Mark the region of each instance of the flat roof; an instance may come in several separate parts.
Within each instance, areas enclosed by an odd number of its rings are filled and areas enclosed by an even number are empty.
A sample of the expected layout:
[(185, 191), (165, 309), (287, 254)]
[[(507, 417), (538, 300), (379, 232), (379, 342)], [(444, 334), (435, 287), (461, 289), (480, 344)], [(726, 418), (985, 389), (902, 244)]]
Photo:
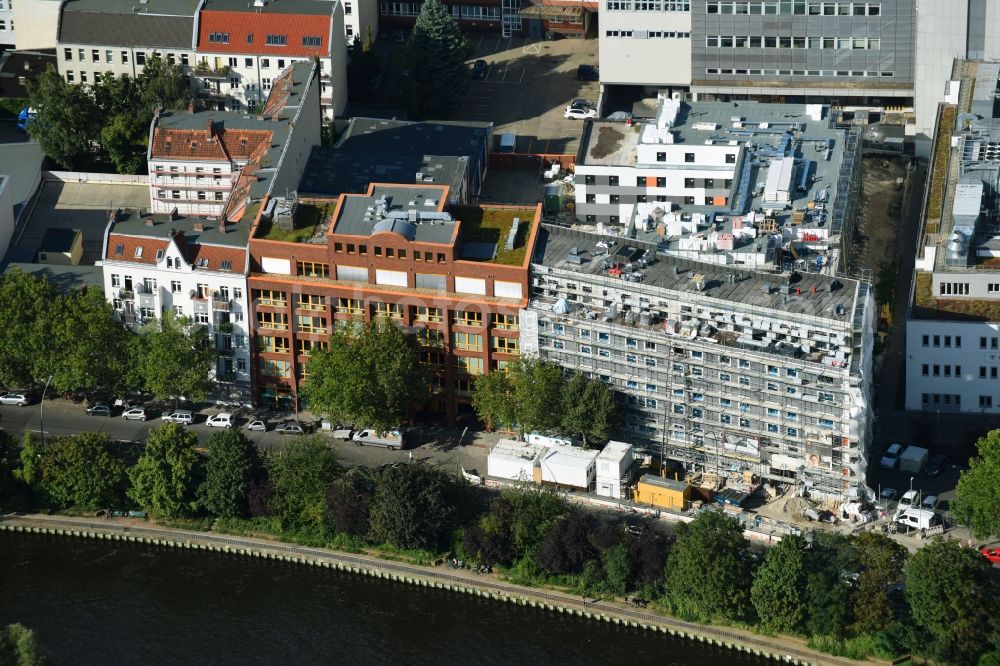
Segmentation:
[(421, 183), (449, 185), (453, 194), (459, 191), (470, 163), (485, 151), (492, 128), (492, 123), (415, 122), (369, 118), (352, 118), (348, 122), (343, 135), (334, 146), (313, 148), (300, 184), (300, 191), (304, 194), (327, 196), (365, 192), (371, 181), (406, 184), (417, 183), (416, 174), (421, 173)]
[[(853, 279), (809, 272), (786, 274), (772, 274), (685, 259), (654, 252), (654, 246), (543, 224), (536, 243), (533, 263), (577, 273), (611, 279), (602, 261), (608, 256), (605, 249), (597, 246), (598, 242), (612, 242), (611, 258), (638, 255), (647, 250), (657, 260), (641, 270), (644, 279), (639, 283), (617, 279), (623, 289), (639, 292), (653, 288), (665, 289), (685, 293), (694, 293), (740, 305), (760, 307), (791, 314), (802, 314), (845, 323), (851, 322), (858, 283)], [(693, 278), (700, 274), (704, 285), (704, 291), (697, 291)], [(790, 294), (781, 294), (781, 284), (789, 284)], [(569, 259), (570, 251), (575, 248), (580, 252), (573, 260)], [(837, 315), (837, 306), (841, 306), (843, 314)], [(732, 275), (736, 276), (736, 282), (730, 281)]]
[(549, 464), (556, 464), (568, 467), (589, 467), (597, 458), (600, 452), (575, 447), (555, 445), (549, 445), (541, 460)]
[(612, 440), (604, 447), (598, 456), (598, 459), (605, 460), (618, 461), (629, 453), (633, 449), (632, 445), (624, 442), (616, 441)]
[(685, 481), (679, 481), (668, 478), (656, 476), (651, 474), (644, 474), (639, 481), (641, 483), (660, 487), (677, 492), (682, 492), (690, 485)]
[(63, 253), (71, 251), (78, 236), (82, 236), (82, 231), (77, 229), (49, 228), (44, 235), (38, 251), (45, 252)]
[(4, 171), (7, 178), (6, 186), (10, 188), (11, 198), (15, 211), (15, 218), (24, 204), (34, 194), (40, 183), (40, 172), (45, 156), (43, 151), (38, 143), (33, 141), (27, 141), (22, 143), (14, 143), (0, 144), (0, 164), (9, 165), (6, 169), (0, 166), (0, 171)]
[(546, 451), (546, 446), (534, 444), (507, 439), (501, 439), (497, 443), (490, 451), (489, 455), (495, 455), (529, 461), (535, 460)]
[(329, 15), (335, 3), (331, 0), (270, 0), (262, 6), (258, 6), (246, 0), (206, 0), (203, 11), (232, 11), (252, 13), (279, 14)]
[(16, 269), (26, 273), (35, 275), (49, 279), (61, 293), (68, 293), (73, 290), (85, 287), (92, 287), (103, 290), (103, 270), (100, 266), (86, 265), (71, 266), (67, 265), (57, 265), (17, 262), (9, 262), (2, 265), (2, 271), (6, 273)]
[(445, 187), (396, 187), (389, 185), (375, 185), (370, 195), (345, 195), (337, 219), (334, 224), (333, 233), (361, 236), (368, 236), (383, 231), (392, 231), (401, 235), (410, 241), (443, 244), (450, 243), (454, 235), (456, 224), (449, 213), (442, 212)]

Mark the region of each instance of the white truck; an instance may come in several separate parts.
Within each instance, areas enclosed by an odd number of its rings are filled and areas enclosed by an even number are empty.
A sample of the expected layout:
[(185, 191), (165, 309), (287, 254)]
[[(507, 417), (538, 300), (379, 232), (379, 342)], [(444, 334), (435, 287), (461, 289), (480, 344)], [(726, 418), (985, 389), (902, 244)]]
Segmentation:
[(399, 430), (393, 430), (381, 432), (371, 429), (364, 429), (353, 433), (351, 439), (358, 445), (380, 446), (394, 450), (399, 450), (405, 447), (405, 443), (403, 433)]

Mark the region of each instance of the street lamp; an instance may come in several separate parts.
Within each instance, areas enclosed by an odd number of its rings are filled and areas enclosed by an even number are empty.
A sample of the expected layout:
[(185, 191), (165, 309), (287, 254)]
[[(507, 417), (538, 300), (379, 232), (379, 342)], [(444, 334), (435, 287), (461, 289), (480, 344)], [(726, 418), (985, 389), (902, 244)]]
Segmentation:
[(44, 412), (44, 402), (48, 388), (53, 377), (54, 376), (50, 374), (43, 389), (40, 404), (40, 435), (42, 448), (45, 448), (45, 436), (43, 416)]
[(912, 493), (913, 487), (913, 482), (914, 478), (912, 475), (910, 478), (910, 485), (909, 489)]

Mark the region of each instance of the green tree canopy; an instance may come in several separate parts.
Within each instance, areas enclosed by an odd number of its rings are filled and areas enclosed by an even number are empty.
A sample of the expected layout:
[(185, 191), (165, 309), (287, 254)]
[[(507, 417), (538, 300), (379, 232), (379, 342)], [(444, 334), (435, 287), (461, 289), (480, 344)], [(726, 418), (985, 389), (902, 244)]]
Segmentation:
[(470, 488), (465, 480), (455, 474), (434, 466), (414, 464), (397, 464), (381, 467), (374, 476), (375, 486), (370, 509), (371, 539), (377, 543), (388, 543), (398, 548), (439, 550), (446, 547), (454, 530), (459, 527), (469, 507), (474, 504)]
[(582, 439), (584, 447), (595, 445), (600, 446), (608, 440), (617, 424), (619, 413), (614, 393), (609, 384), (594, 378), (588, 378), (583, 373), (572, 371), (568, 380), (563, 384), (560, 402), (561, 412), (560, 430), (564, 433)]
[(1000, 589), (990, 571), (989, 563), (975, 550), (962, 547), (953, 540), (936, 539), (911, 556), (905, 567), (906, 574), (905, 593), (913, 618), (933, 639), (929, 642), (933, 658), (943, 663), (975, 665), (990, 648), (990, 642), (1000, 630), (1000, 620), (996, 612)]
[(105, 433), (82, 433), (77, 435), (52, 439), (41, 458), (41, 485), (44, 493), (57, 507), (64, 508), (74, 506), (87, 509), (108, 508), (120, 505), (124, 498), (127, 481), (127, 466), (122, 456), (114, 449)]
[(471, 50), (468, 42), (446, 6), (439, 0), (424, 0), (409, 41), (409, 58), (413, 65), (414, 74), (410, 82), (410, 99), (419, 114), (445, 114), (458, 105), (469, 85), (470, 73), (465, 61)]
[(533, 357), (523, 358), (509, 364), (503, 371), (495, 371), (477, 379), (473, 397), (473, 405), (481, 419), (492, 427), (518, 428), (522, 436), (525, 432), (557, 430), (560, 423), (560, 404), (563, 386), (563, 373), (560, 367)]
[(890, 587), (901, 580), (907, 552), (904, 547), (882, 534), (871, 532), (863, 532), (852, 539), (859, 567), (859, 574), (852, 595), (853, 611), (856, 630), (860, 633), (880, 631), (889, 626), (895, 619), (895, 615), (889, 594)]
[(851, 539), (838, 533), (817, 532), (807, 552), (807, 634), (814, 636), (826, 636), (840, 639), (844, 637), (850, 621), (850, 586), (844, 577), (857, 573), (859, 569)]
[(20, 477), (21, 463), (16, 439), (4, 430), (0, 429), (0, 511), (9, 509), (17, 505), (22, 498), (26, 491), (25, 486)]
[(374, 483), (366, 470), (351, 468), (331, 484), (327, 494), (327, 508), (333, 528), (336, 532), (357, 536), (366, 536), (370, 529), (370, 512), (371, 500), (374, 489)]
[(145, 448), (136, 465), (131, 468), (128, 473), (131, 484), (128, 494), (140, 507), (156, 516), (172, 518), (189, 515), (197, 509), (196, 493), (199, 473), (196, 434), (175, 423), (168, 423), (151, 430), (146, 439)]
[(50, 662), (44, 654), (34, 631), (20, 624), (9, 624), (0, 631), (0, 664), (14, 666), (41, 666)]
[(951, 505), (952, 514), (960, 522), (969, 526), (977, 538), (987, 538), (991, 536), (1000, 536), (1000, 470), (1000, 430), (992, 430), (977, 441), (978, 456), (970, 459), (970, 469), (962, 472), (956, 490), (956, 496)]
[(57, 361), (48, 325), (55, 323), (56, 318), (53, 312), (53, 305), (58, 299), (58, 295), (51, 281), (13, 269), (0, 275), (0, 352), (0, 384), (8, 386), (29, 387), (48, 367), (53, 369)]
[(632, 577), (632, 566), (627, 547), (623, 542), (604, 551), (601, 556), (601, 561), (605, 576), (605, 586), (607, 591), (616, 596), (621, 597), (625, 595), (631, 587)]
[(276, 452), (269, 456), (266, 462), (269, 476), (274, 488), (274, 493), (270, 503), (275, 513), (287, 528), (310, 530), (315, 533), (323, 533), (327, 525), (326, 497), (328, 490), (341, 471), (334, 452), (326, 441), (317, 435), (295, 439), (285, 444)]
[(314, 350), (309, 361), (309, 376), (302, 388), (302, 394), (313, 412), (324, 414), (332, 419), (351, 422), (358, 426), (386, 430), (398, 427), (412, 406), (427, 395), (427, 377), (405, 335), (397, 326), (386, 320), (368, 322), (349, 329), (337, 328), (331, 336), (328, 350)]
[(691, 523), (678, 525), (676, 532), (676, 540), (668, 555), (666, 576), (667, 600), (671, 607), (680, 617), (697, 621), (708, 621), (718, 618), (732, 621), (747, 620), (752, 614), (749, 591), (753, 566), (748, 542), (739, 523), (719, 511), (706, 511), (699, 514)]
[(208, 455), (205, 467), (205, 477), (198, 490), (198, 496), (201, 504), (209, 513), (223, 518), (244, 517), (248, 512), (248, 498), (250, 486), (257, 475), (261, 465), (260, 457), (255, 447), (244, 434), (234, 429), (224, 429), (220, 432), (213, 432), (208, 441)]
[(177, 400), (182, 396), (193, 401), (203, 400), (211, 389), (210, 373), (214, 367), (217, 353), (205, 326), (193, 323), (185, 317), (176, 317), (168, 310), (162, 317), (144, 327), (137, 337), (133, 354), (136, 371), (144, 386), (162, 400), (172, 399)]
[(770, 548), (761, 566), (757, 569), (751, 588), (751, 600), (757, 612), (760, 624), (766, 630), (772, 632), (797, 633), (803, 629), (807, 613), (807, 544), (802, 537), (795, 535), (786, 535), (775, 545)]
[(99, 154), (98, 138), (103, 121), (100, 110), (90, 93), (83, 86), (68, 84), (51, 64), (43, 74), (33, 81), (28, 81), (27, 85), (32, 107), (37, 110), (37, 115), (28, 126), (29, 135), (39, 143), (45, 153), (65, 169), (84, 171), (94, 165)]

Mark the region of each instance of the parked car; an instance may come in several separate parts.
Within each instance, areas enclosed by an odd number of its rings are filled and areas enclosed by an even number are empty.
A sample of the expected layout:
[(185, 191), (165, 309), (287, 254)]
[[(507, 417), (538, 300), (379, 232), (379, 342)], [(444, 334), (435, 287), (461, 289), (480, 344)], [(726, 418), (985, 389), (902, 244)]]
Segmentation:
[(623, 122), (627, 124), (631, 124), (634, 115), (630, 112), (624, 111), (615, 111), (607, 116), (605, 120), (612, 122)]
[(125, 420), (134, 420), (147, 421), (147, 416), (144, 407), (135, 407), (125, 410), (122, 414), (122, 418)]
[(267, 432), (267, 425), (265, 421), (261, 420), (253, 420), (247, 424), (246, 428), (250, 431), (257, 432)]
[(400, 430), (393, 430), (382, 432), (370, 429), (365, 429), (354, 433), (351, 438), (358, 445), (380, 446), (394, 450), (399, 450), (405, 446), (403, 434)]
[(925, 471), (926, 476), (931, 477), (939, 476), (943, 471), (945, 467), (947, 458), (943, 455), (938, 454), (930, 457), (927, 464)]
[(918, 491), (911, 490), (904, 493), (898, 502), (897, 509), (900, 512), (911, 507), (916, 508), (918, 497)]
[(165, 414), (161, 418), (162, 421), (168, 423), (178, 423), (185, 426), (193, 423), (194, 418), (192, 412), (187, 410), (175, 410), (169, 413)]
[(938, 509), (939, 500), (938, 496), (934, 495), (927, 495), (921, 503), (921, 508), (932, 511)]
[(87, 414), (93, 416), (101, 416), (110, 417), (112, 411), (110, 406), (104, 403), (98, 403), (85, 409)]
[(988, 560), (994, 564), (1000, 564), (1000, 548), (990, 547), (984, 547), (980, 551)]
[(568, 106), (564, 113), (564, 117), (568, 119), (579, 119), (596, 118), (598, 114), (596, 110), (591, 108), (578, 107)]
[(487, 63), (484, 59), (478, 59), (473, 64), (471, 71), (471, 78), (476, 79), (484, 79), (486, 75)]
[(346, 441), (350, 441), (354, 435), (355, 431), (351, 429), (342, 428), (338, 429), (333, 429), (331, 430), (333, 437), (339, 440)]
[(30, 400), (27, 394), (21, 393), (4, 393), (0, 395), (0, 404), (5, 405), (14, 405), (22, 407), (28, 404)]
[(883, 510), (887, 510), (889, 505), (897, 496), (897, 492), (894, 488), (882, 488), (879, 497), (879, 507)]
[(590, 65), (582, 64), (578, 66), (577, 75), (577, 79), (580, 81), (599, 81), (600, 79), (598, 67)]
[(275, 432), (284, 435), (301, 435), (305, 432), (303, 427), (296, 421), (287, 421), (275, 428)]
[(584, 98), (575, 98), (570, 102), (569, 106), (571, 107), (592, 108), (596, 108), (596, 105), (591, 101)]
[(941, 516), (933, 511), (913, 508), (905, 511), (896, 518), (895, 523), (897, 526), (906, 530), (925, 530), (942, 524)]
[(895, 469), (899, 464), (899, 457), (903, 450), (903, 445), (896, 443), (891, 443), (880, 461), (880, 466), (886, 469)]
[(206, 423), (207, 427), (213, 427), (232, 428), (234, 425), (234, 418), (232, 414), (224, 412), (218, 414), (212, 415), (207, 418)]

